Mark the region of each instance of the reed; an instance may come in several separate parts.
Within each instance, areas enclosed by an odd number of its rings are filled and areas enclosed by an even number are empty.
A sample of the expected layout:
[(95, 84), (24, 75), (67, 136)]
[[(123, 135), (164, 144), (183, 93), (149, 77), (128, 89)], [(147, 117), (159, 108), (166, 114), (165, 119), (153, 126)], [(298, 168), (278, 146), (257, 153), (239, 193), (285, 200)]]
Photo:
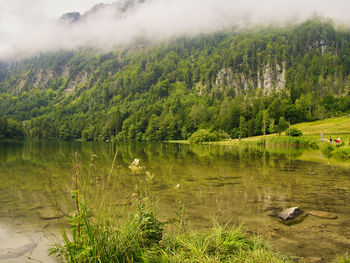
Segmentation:
[(347, 252), (345, 255), (336, 257), (334, 260), (334, 261), (331, 262), (335, 263), (350, 263), (350, 256)]
[(272, 146), (292, 147), (301, 148), (309, 148), (316, 149), (318, 148), (318, 144), (316, 140), (312, 140), (302, 137), (279, 136), (278, 136), (275, 136), (271, 137), (267, 137), (265, 140), (265, 144), (267, 147)]
[(342, 146), (338, 147), (334, 147), (336, 148), (332, 151), (332, 155), (336, 158), (340, 159), (349, 160), (350, 158), (350, 146)]

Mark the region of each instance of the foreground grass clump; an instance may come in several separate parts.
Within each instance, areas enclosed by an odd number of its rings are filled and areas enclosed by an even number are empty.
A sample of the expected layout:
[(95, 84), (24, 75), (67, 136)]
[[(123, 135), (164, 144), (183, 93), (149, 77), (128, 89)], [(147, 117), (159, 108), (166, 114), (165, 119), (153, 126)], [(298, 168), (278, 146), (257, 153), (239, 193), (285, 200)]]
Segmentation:
[(231, 228), (215, 224), (208, 232), (202, 233), (185, 233), (175, 236), (170, 236), (164, 241), (164, 246), (158, 254), (154, 257), (150, 258), (149, 262), (233, 262), (292, 262), (285, 257), (280, 256), (272, 252), (262, 243), (258, 240), (249, 239), (239, 228)]
[(90, 215), (91, 211), (84, 205), (80, 204), (80, 214), (70, 219), (70, 229), (61, 229), (63, 243), (56, 244), (51, 253), (56, 254), (68, 262), (291, 262), (286, 258), (272, 252), (261, 241), (247, 237), (239, 228), (223, 226), (216, 224), (206, 233), (198, 233), (190, 231), (181, 231), (181, 227), (176, 233), (166, 231), (163, 224), (155, 217), (154, 209), (149, 206), (145, 200), (138, 200), (136, 212), (130, 214), (122, 221), (116, 217), (110, 218), (94, 217)]
[(337, 257), (333, 262), (334, 263), (350, 263), (350, 256), (349, 254), (345, 254), (345, 255), (341, 257)]
[(69, 223), (70, 227), (68, 229), (62, 228), (61, 231), (63, 242), (54, 246), (51, 250), (51, 254), (55, 254), (60, 257), (65, 259), (66, 262), (142, 262), (143, 255), (151, 248), (157, 245), (162, 238), (163, 230), (162, 224), (155, 218), (152, 210), (146, 209), (142, 203), (138, 203), (137, 212), (129, 215), (121, 222), (115, 218), (105, 218), (100, 216), (96, 217), (91, 216), (91, 211), (84, 204), (80, 204), (80, 214), (69, 218)]

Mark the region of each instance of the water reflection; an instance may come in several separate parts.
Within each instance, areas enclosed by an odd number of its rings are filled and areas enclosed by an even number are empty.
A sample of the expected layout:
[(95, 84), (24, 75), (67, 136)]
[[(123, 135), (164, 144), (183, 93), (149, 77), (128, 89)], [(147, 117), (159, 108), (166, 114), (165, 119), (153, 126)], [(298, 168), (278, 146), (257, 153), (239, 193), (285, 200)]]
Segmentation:
[[(244, 221), (247, 231), (260, 234), (271, 242), (278, 250), (305, 258), (315, 256), (328, 259), (337, 253), (343, 253), (350, 248), (350, 213), (349, 196), (350, 185), (349, 168), (301, 160), (305, 153), (301, 149), (265, 148), (254, 146), (183, 145), (166, 143), (140, 143), (122, 144), (67, 142), (27, 142), (23, 143), (0, 143), (0, 223), (10, 226), (15, 225), (22, 229), (29, 225), (38, 231), (48, 231), (55, 227), (55, 222), (46, 219), (58, 208), (63, 214), (70, 214), (74, 211), (71, 199), (73, 154), (78, 151), (82, 164), (82, 180), (87, 198), (93, 203), (108, 197), (112, 204), (117, 204), (134, 191), (139, 182), (143, 190), (147, 189), (148, 194), (159, 199), (160, 215), (164, 221), (171, 221), (181, 205), (185, 204), (187, 218), (191, 220), (191, 224), (199, 229), (209, 227), (213, 216), (217, 217), (220, 222), (238, 224)], [(280, 224), (273, 218), (267, 216), (267, 211), (298, 205), (305, 210), (319, 210), (332, 212), (338, 215), (338, 220), (327, 220), (314, 218), (310, 216), (301, 224), (289, 227)], [(154, 176), (152, 183), (147, 183), (143, 176), (138, 179), (132, 175), (128, 167), (135, 158)], [(117, 149), (116, 168), (110, 175), (110, 168)], [(109, 174), (110, 178), (107, 187), (101, 185)], [(319, 152), (309, 153), (310, 156), (318, 156)], [(91, 155), (98, 156), (92, 162)]]

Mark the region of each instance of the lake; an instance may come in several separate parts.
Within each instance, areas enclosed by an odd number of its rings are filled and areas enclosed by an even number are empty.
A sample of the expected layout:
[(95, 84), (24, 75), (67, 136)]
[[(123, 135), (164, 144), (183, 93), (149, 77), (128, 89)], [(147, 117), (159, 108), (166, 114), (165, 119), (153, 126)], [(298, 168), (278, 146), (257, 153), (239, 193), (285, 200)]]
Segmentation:
[[(110, 143), (80, 142), (1, 142), (0, 150), (0, 262), (55, 262), (54, 258), (47, 256), (47, 247), (57, 240), (57, 220), (52, 218), (74, 213), (74, 202), (71, 197), (74, 169), (77, 160), (82, 164), (80, 180), (89, 203), (97, 205), (102, 200), (108, 200), (112, 206), (121, 206), (134, 191), (147, 191), (148, 195), (158, 200), (159, 216), (164, 222), (173, 222), (181, 208), (185, 207), (185, 219), (200, 232), (211, 226), (214, 218), (220, 222), (238, 225), (244, 223), (243, 229), (249, 233), (259, 235), (271, 245), (274, 250), (311, 261), (317, 258), (328, 260), (338, 254), (345, 254), (350, 248), (350, 166), (325, 157), (317, 150), (307, 151), (299, 149), (292, 149), (213, 145), (192, 145), (168, 143), (134, 143), (114, 145)], [(317, 210), (329, 212), (337, 215), (338, 219), (323, 219), (309, 215), (303, 222), (290, 226), (282, 224), (275, 218), (268, 215), (270, 211), (276, 211), (296, 206), (306, 211)], [(138, 176), (132, 175), (129, 166), (135, 158), (139, 159), (144, 172), (148, 171), (153, 178), (150, 182), (144, 175)], [(109, 181), (102, 191), (101, 185), (107, 177)], [(118, 151), (113, 169), (111, 169), (116, 149)]]

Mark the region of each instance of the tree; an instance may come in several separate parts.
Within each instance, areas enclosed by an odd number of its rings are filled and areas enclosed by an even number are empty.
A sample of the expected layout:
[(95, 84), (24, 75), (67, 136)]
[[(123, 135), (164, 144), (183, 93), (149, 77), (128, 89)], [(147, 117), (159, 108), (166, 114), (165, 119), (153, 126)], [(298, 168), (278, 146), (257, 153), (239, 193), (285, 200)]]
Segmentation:
[(262, 131), (264, 136), (266, 135), (267, 129), (269, 122), (269, 118), (268, 111), (266, 110), (263, 111), (262, 126)]
[(239, 136), (242, 137), (246, 137), (247, 135), (247, 126), (246, 119), (242, 116), (240, 117), (239, 130)]
[(136, 137), (136, 129), (134, 125), (135, 124), (131, 124), (128, 131), (128, 140), (134, 140)]
[(269, 121), (269, 129), (268, 129), (271, 134), (276, 132), (276, 127), (277, 129), (275, 122), (276, 121), (272, 118), (270, 118)]
[(279, 122), (276, 128), (277, 128), (276, 130), (279, 134), (280, 136), (281, 132), (282, 132), (288, 128), (290, 124), (288, 124), (290, 123), (286, 121), (283, 116), (281, 118), (280, 116)]

